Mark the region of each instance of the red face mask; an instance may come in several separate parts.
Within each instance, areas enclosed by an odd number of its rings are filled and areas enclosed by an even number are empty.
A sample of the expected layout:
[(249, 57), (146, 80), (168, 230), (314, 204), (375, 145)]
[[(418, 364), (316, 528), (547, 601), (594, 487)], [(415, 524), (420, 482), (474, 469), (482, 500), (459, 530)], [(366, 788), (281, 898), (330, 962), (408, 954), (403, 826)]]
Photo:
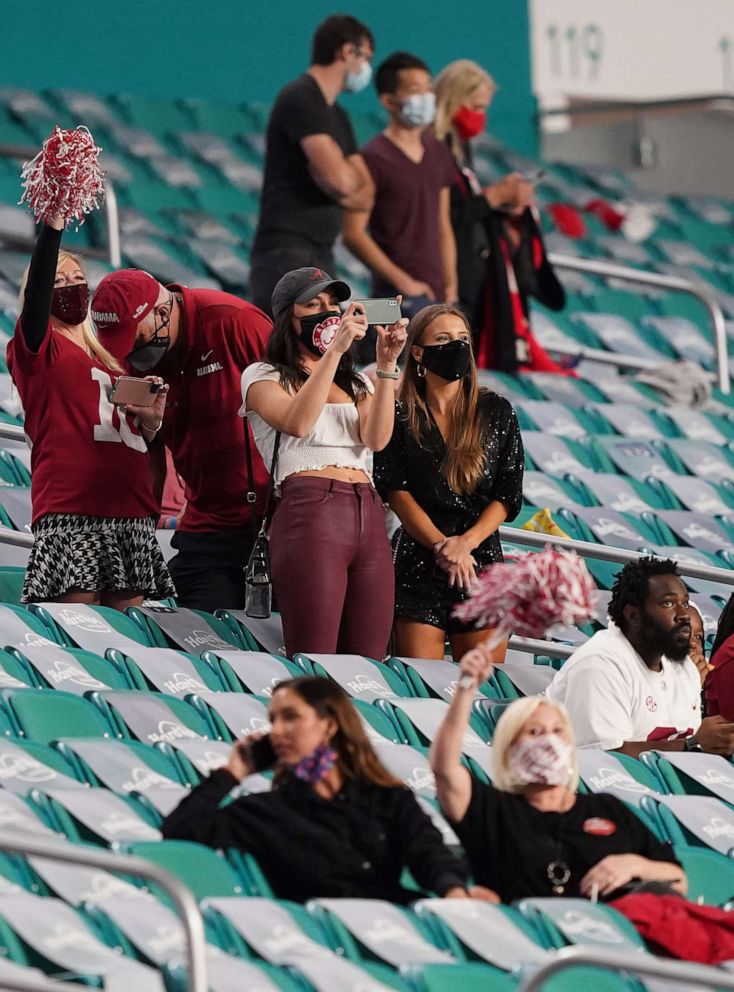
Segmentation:
[(462, 140), (469, 140), (477, 136), (485, 129), (486, 123), (486, 111), (479, 111), (462, 104), (455, 112), (452, 118), (452, 122)]

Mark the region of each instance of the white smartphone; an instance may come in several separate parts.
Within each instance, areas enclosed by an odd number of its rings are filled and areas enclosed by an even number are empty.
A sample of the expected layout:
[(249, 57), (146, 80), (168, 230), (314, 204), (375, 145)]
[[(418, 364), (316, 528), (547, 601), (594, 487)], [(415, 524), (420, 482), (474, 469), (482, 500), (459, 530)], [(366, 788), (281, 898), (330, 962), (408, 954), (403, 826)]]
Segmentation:
[(401, 312), (399, 302), (394, 298), (382, 298), (378, 299), (365, 299), (352, 301), (355, 305), (360, 307), (367, 317), (368, 324), (373, 325), (389, 325), (394, 323), (401, 318)]
[(542, 169), (527, 171), (522, 174), (522, 179), (525, 181), (534, 185), (541, 181), (546, 174), (546, 170)]
[(155, 402), (156, 396), (160, 389), (160, 384), (133, 377), (119, 376), (113, 385), (109, 396), (110, 402), (116, 405), (128, 405), (146, 407), (151, 407)]

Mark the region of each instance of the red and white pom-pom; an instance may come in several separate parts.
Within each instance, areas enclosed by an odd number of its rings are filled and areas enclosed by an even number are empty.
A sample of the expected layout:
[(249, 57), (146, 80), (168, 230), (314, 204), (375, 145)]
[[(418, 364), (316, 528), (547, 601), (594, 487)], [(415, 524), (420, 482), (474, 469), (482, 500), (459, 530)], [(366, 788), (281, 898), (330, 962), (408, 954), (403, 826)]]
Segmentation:
[(511, 633), (521, 636), (541, 638), (553, 627), (559, 625), (574, 625), (585, 622), (596, 613), (596, 590), (594, 582), (582, 559), (574, 553), (546, 546), (544, 552), (525, 554), (513, 563), (499, 563), (489, 568), (479, 579), (476, 589), (469, 598), (455, 607), (453, 614), (464, 622), (476, 621), (478, 627), (497, 627), (498, 640)]
[(38, 155), (24, 166), (21, 177), (24, 190), (20, 203), (27, 202), (38, 221), (50, 222), (54, 217), (61, 217), (68, 228), (75, 220), (81, 226), (84, 216), (99, 206), (99, 198), (104, 192), (103, 174), (99, 165), (100, 151), (88, 129), (82, 126), (72, 130), (63, 130), (57, 125), (44, 143)]

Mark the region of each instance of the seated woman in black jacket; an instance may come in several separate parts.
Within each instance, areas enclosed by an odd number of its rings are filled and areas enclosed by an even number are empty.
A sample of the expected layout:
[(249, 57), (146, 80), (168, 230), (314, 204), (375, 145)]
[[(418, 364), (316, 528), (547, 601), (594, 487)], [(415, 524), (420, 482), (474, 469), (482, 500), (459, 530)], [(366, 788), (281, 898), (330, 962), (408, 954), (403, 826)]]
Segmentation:
[(495, 891), (504, 903), (523, 898), (565, 896), (612, 899), (643, 883), (664, 883), (684, 896), (687, 885), (685, 873), (675, 859), (670, 845), (659, 842), (641, 820), (620, 800), (610, 794), (577, 794), (578, 772), (575, 743), (565, 709), (537, 695), (514, 701), (501, 716), (492, 743), (494, 769), (492, 786), (477, 781), (461, 763), (461, 747), (471, 710), (475, 687), (491, 674), (491, 653), (479, 647), (462, 657), (461, 671), (475, 686), (468, 690), (461, 681), (443, 723), (433, 741), (431, 757), (440, 805), (462, 842), (476, 882)]
[(303, 677), (281, 683), (273, 692), (269, 710), (272, 726), (270, 741), (276, 760), (272, 792), (242, 796), (222, 808), (219, 803), (238, 783), (255, 770), (251, 742), (235, 742), (228, 763), (197, 786), (164, 821), (163, 833), (166, 838), (188, 839), (222, 849), (237, 848), (255, 855), (277, 897), (302, 902), (319, 897), (379, 898), (405, 904), (417, 896), (400, 885), (400, 875), (406, 866), (420, 885), (442, 897), (467, 897), (465, 865), (453, 856), (410, 790), (383, 767), (368, 739), (357, 712), (340, 686), (325, 678)]

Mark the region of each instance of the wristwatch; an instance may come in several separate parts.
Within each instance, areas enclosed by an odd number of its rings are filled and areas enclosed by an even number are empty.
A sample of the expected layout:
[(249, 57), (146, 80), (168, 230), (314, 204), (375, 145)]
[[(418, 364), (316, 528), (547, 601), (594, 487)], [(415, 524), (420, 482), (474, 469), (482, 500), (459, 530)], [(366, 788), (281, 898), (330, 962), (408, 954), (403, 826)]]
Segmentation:
[(690, 735), (684, 739), (684, 752), (697, 752), (702, 753), (703, 749), (695, 735)]

